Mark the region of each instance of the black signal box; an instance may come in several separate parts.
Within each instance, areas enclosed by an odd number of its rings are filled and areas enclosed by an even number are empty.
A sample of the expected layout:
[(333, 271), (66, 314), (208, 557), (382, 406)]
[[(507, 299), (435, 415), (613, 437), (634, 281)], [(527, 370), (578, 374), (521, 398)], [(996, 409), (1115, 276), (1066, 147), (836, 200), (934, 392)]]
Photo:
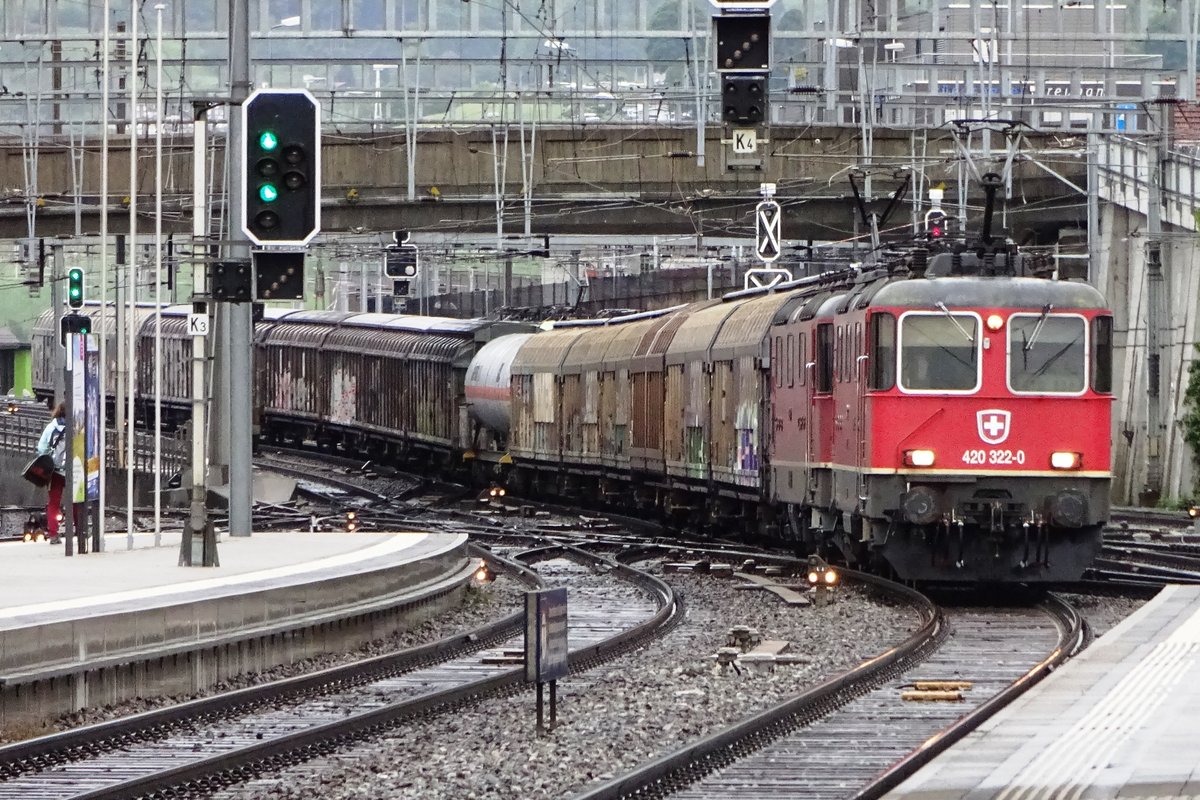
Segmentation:
[(91, 333), (92, 327), (92, 321), (90, 317), (86, 315), (76, 314), (68, 314), (61, 317), (60, 334), (60, 341), (65, 347), (68, 334), (77, 334), (86, 335)]
[(305, 253), (301, 251), (261, 251), (253, 253), (255, 275), (256, 297), (259, 301), (274, 300), (296, 300), (304, 298), (304, 263)]
[(210, 297), (216, 302), (244, 303), (252, 301), (253, 279), (251, 261), (221, 261), (209, 265), (208, 278), (208, 289)]
[(415, 246), (409, 245), (394, 246), (385, 251), (384, 273), (387, 277), (399, 279), (412, 279), (417, 275), (419, 268), (419, 254)]
[(767, 71), (771, 70), (770, 45), (770, 15), (765, 13), (719, 15), (713, 17), (716, 43), (716, 68), (718, 72), (737, 71)]
[(722, 74), (722, 115), (726, 123), (748, 124), (757, 123), (763, 121), (765, 114), (767, 87), (767, 76), (763, 74)]

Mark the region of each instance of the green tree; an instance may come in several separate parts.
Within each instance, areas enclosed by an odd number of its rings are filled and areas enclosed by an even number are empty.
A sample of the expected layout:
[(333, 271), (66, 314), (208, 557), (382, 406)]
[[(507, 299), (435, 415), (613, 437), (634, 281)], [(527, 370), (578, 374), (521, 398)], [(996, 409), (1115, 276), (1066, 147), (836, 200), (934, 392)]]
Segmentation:
[(1200, 344), (1195, 344), (1196, 356), (1188, 366), (1188, 381), (1183, 401), (1184, 413), (1180, 423), (1185, 440), (1191, 451), (1193, 467), (1193, 502), (1200, 500)]

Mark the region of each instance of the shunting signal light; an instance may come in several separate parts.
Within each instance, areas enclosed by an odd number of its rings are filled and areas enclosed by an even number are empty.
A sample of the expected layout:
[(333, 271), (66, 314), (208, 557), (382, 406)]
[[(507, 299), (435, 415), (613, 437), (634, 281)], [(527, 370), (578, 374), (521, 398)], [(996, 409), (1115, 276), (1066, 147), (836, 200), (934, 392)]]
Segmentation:
[(809, 557), (807, 579), (814, 589), (823, 586), (827, 589), (831, 590), (840, 582), (840, 574), (822, 559), (815, 555)]
[(926, 213), (925, 222), (925, 229), (926, 235), (929, 240), (935, 240), (943, 238), (946, 232), (946, 224), (947, 218), (945, 212), (935, 207)]
[(481, 503), (488, 503), (495, 500), (499, 500), (506, 496), (507, 492), (505, 488), (494, 484), (487, 489), (481, 492), (477, 499)]
[(346, 511), (345, 530), (348, 532), (355, 532), (358, 528), (358, 524), (357, 513), (354, 511)]
[(387, 277), (395, 279), (410, 279), (415, 278), (419, 270), (419, 253), (415, 245), (402, 245), (387, 249), (384, 254), (384, 273)]
[(16, 414), (18, 410), (18, 405), (14, 402), (9, 402), (7, 405), (7, 412), (11, 415)]
[(67, 300), (70, 308), (74, 309), (78, 309), (82, 307), (84, 303), (84, 269), (77, 267), (73, 267), (68, 270)]
[(91, 320), (89, 316), (73, 313), (62, 316), (60, 324), (60, 341), (65, 346), (68, 334), (75, 334), (88, 335), (91, 331)]
[(770, 71), (771, 14), (757, 11), (752, 13), (732, 13), (713, 16), (716, 63), (716, 69), (721, 72), (732, 71)]
[(481, 561), (479, 565), (473, 574), (473, 578), (476, 584), (481, 585), (486, 585), (492, 583), (495, 579), (495, 574), (485, 561)]

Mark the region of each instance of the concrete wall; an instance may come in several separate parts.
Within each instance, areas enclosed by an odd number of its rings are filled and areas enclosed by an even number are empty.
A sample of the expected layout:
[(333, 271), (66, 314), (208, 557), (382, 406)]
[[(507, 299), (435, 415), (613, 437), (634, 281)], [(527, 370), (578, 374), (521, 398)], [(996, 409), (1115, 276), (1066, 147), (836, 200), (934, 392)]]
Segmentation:
[(399, 555), (365, 567), (359, 563), (321, 574), (262, 581), (244, 589), (190, 593), (184, 585), (179, 597), (147, 599), (144, 606), (116, 603), (45, 622), (0, 628), (0, 730), (24, 730), (79, 708), (120, 702), (135, 697), (195, 692), (240, 674), (259, 672), (324, 653), (344, 652), (398, 630), (408, 629), (460, 603), (476, 562), (467, 556), (465, 535), (448, 547), (415, 560)]
[[(1148, 319), (1145, 256), (1147, 223), (1145, 216), (1117, 205), (1103, 204), (1101, 250), (1093, 256), (1093, 281), (1105, 294), (1113, 308), (1117, 322), (1114, 379), (1117, 400), (1113, 410), (1114, 504), (1134, 504), (1146, 486), (1148, 465), (1146, 339)], [(1162, 416), (1165, 427), (1164, 440), (1162, 497), (1166, 500), (1192, 499), (1196, 478), (1189, 450), (1179, 430), (1189, 365), (1196, 356), (1197, 318), (1200, 313), (1200, 242), (1194, 234), (1165, 226), (1161, 260), (1168, 313), (1161, 323), (1163, 377)]]

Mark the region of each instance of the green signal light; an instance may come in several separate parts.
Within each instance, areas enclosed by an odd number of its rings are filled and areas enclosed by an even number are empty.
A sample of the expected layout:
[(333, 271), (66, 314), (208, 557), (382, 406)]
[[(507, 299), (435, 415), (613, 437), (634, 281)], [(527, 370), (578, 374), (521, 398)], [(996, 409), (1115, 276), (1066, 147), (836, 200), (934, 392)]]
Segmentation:
[(83, 305), (84, 291), (84, 273), (83, 269), (76, 267), (68, 270), (67, 297), (67, 302), (71, 308), (79, 308)]
[(258, 193), (261, 201), (267, 203), (275, 201), (278, 197), (279, 193), (277, 188), (272, 184), (263, 184), (259, 189)]
[(267, 151), (273, 151), (278, 147), (279, 143), (277, 136), (272, 131), (266, 131), (259, 135), (259, 143), (262, 150)]

